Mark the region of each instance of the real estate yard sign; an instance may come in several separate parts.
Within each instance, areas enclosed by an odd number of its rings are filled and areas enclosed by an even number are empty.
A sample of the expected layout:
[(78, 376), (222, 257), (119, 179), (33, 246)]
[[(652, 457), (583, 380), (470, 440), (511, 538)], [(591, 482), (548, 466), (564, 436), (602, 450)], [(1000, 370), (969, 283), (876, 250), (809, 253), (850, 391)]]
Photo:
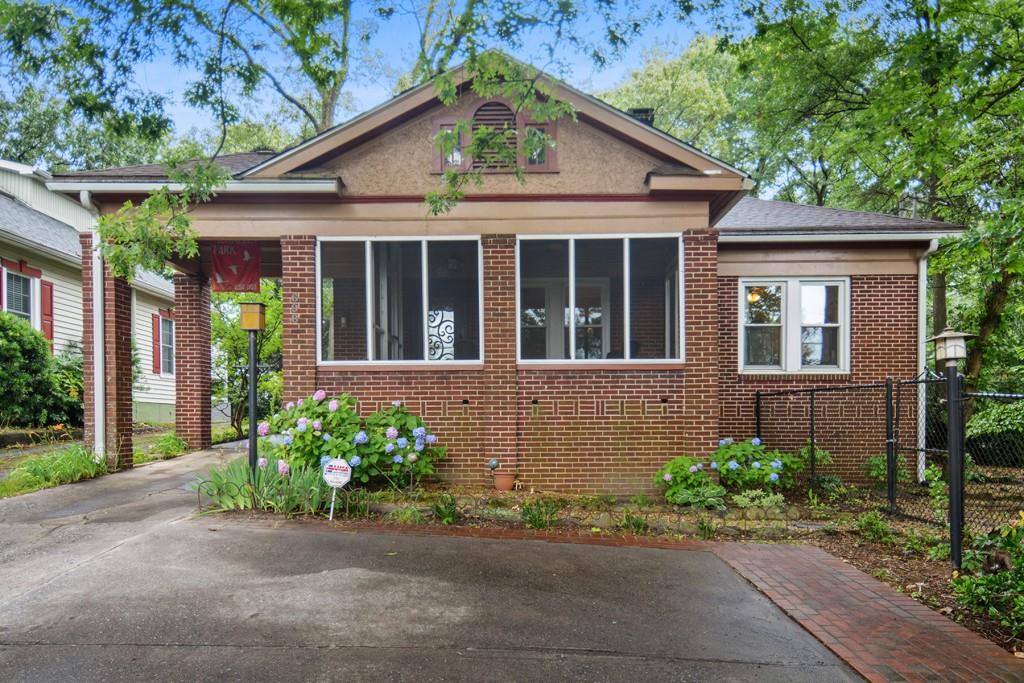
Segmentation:
[(333, 520), (333, 514), (337, 489), (345, 486), (351, 479), (351, 467), (344, 459), (336, 458), (327, 461), (323, 466), (323, 478), (326, 484), (332, 488), (332, 494), (329, 520)]

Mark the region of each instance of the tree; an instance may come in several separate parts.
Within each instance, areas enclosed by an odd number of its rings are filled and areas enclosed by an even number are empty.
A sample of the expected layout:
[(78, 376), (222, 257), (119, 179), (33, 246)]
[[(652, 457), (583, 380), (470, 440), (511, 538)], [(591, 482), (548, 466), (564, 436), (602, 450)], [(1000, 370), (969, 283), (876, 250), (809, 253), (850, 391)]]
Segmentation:
[(239, 301), (259, 301), (266, 305), (266, 328), (257, 334), (257, 355), (259, 367), (258, 398), (261, 415), (274, 411), (280, 402), (283, 388), (281, 372), (282, 364), (282, 317), (281, 284), (278, 280), (262, 279), (260, 295), (227, 293), (212, 293), (211, 340), (214, 349), (213, 360), (213, 397), (230, 405), (230, 421), (239, 438), (243, 438), (243, 421), (247, 419), (249, 382), (248, 375), (248, 333), (239, 327)]

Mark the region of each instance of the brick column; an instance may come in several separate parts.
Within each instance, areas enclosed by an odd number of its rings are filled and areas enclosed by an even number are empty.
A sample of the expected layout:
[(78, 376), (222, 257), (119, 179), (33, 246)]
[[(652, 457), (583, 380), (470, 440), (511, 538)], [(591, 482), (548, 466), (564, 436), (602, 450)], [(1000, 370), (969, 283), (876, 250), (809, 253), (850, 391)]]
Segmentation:
[(193, 449), (208, 448), (211, 444), (211, 353), (210, 290), (208, 278), (200, 274), (195, 275), (176, 273), (174, 277), (175, 293), (175, 384), (176, 388), (175, 421), (176, 432)]
[(482, 240), (483, 251), (484, 319), (484, 375), (486, 402), (486, 422), (485, 457), (499, 459), (501, 471), (517, 471), (517, 412), (516, 329), (517, 321), (515, 281), (515, 236), (495, 235), (483, 235)]
[(694, 454), (709, 453), (716, 446), (719, 435), (719, 385), (718, 254), (717, 250), (718, 232), (712, 229), (687, 231), (684, 235), (685, 379), (685, 392), (683, 404), (684, 444), (681, 451)]
[(316, 239), (311, 236), (283, 236), (281, 240), (283, 312), (282, 363), (284, 387), (283, 396), (286, 402), (310, 395), (316, 388), (316, 307), (315, 257)]
[[(132, 326), (131, 287), (126, 280), (114, 277), (105, 266), (103, 280), (104, 402), (105, 410), (104, 447), (107, 464), (110, 469), (128, 468), (132, 466), (133, 443), (132, 432), (132, 365), (131, 352)], [(86, 443), (91, 446), (95, 432), (94, 410), (95, 400), (95, 388), (93, 380), (93, 352), (96, 338), (93, 333), (92, 278), (92, 234), (83, 234), (79, 237), (82, 248), (83, 298), (83, 370)]]

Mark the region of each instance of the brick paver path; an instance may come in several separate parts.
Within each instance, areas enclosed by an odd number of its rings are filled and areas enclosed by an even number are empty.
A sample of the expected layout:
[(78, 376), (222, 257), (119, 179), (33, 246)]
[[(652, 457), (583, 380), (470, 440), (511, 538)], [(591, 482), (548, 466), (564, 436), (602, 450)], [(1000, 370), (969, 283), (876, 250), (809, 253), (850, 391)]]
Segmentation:
[(1024, 681), (1024, 660), (1016, 658), (996, 645), (818, 548), (811, 546), (724, 543), (715, 545), (714, 552), (829, 648), (870, 681)]

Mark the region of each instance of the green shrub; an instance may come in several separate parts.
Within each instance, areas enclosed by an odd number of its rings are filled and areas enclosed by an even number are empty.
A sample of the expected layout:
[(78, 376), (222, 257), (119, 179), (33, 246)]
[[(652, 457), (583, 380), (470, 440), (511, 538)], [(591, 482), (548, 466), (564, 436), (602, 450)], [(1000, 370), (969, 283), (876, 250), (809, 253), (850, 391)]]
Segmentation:
[(151, 449), (151, 452), (163, 458), (171, 458), (176, 457), (188, 452), (188, 444), (174, 432), (162, 435), (155, 443)]
[(61, 414), (64, 422), (72, 426), (81, 426), (83, 422), (83, 402), (84, 392), (83, 369), (83, 355), (80, 345), (76, 342), (71, 342), (53, 359), (54, 375), (57, 390), (53, 393), (52, 412)]
[(855, 521), (855, 527), (860, 534), (866, 539), (872, 542), (879, 543), (886, 543), (892, 539), (892, 534), (888, 524), (879, 511), (870, 511), (860, 514)]
[(649, 527), (646, 515), (628, 511), (625, 512), (622, 520), (619, 525), (622, 530), (637, 535), (642, 535), (648, 533)]
[(703, 540), (711, 540), (717, 535), (718, 525), (710, 518), (702, 515), (697, 522), (698, 535)]
[(783, 453), (776, 450), (768, 451), (757, 437), (749, 441), (736, 441), (727, 438), (720, 441), (719, 446), (711, 457), (711, 468), (718, 471), (721, 484), (729, 490), (740, 491), (751, 489), (767, 489), (790, 488), (795, 484), (797, 475), (806, 468), (806, 457), (799, 454), (795, 455)]
[(248, 462), (244, 459), (235, 461), (223, 467), (210, 470), (205, 480), (196, 481), (192, 488), (211, 499), (213, 511), (258, 509), (290, 515), (303, 515), (320, 513), (329, 505), (331, 492), (322, 479), (320, 468), (301, 465), (292, 468), (283, 460), (268, 460), (262, 457), (254, 478), (250, 477)]
[(423, 515), (417, 507), (402, 507), (388, 513), (387, 518), (391, 521), (401, 524), (410, 525), (417, 525), (424, 524), (425, 520)]
[(776, 510), (781, 509), (785, 501), (784, 496), (780, 493), (774, 493), (759, 489), (753, 489), (734, 495), (730, 498), (736, 506), (742, 508), (757, 508), (767, 510)]
[(521, 517), (526, 526), (533, 529), (545, 529), (554, 525), (563, 506), (562, 501), (551, 499), (538, 498), (524, 503), (521, 509)]
[(925, 469), (924, 476), (928, 486), (929, 494), (931, 501), (931, 509), (934, 520), (940, 524), (948, 524), (949, 499), (947, 487), (942, 471), (938, 466), (931, 464)]
[(0, 497), (4, 497), (92, 478), (105, 474), (107, 470), (105, 462), (101, 459), (97, 462), (90, 451), (79, 445), (75, 445), (50, 454), (29, 458), (17, 466), (4, 480), (0, 481)]
[(667, 497), (668, 502), (677, 505), (703, 509), (722, 510), (726, 508), (724, 503), (725, 489), (721, 486), (707, 481), (694, 488), (680, 488)]
[(457, 498), (453, 494), (445, 493), (440, 496), (432, 505), (432, 509), (437, 520), (444, 525), (452, 525), (457, 523), (460, 517), (460, 513), (457, 502)]
[(48, 342), (43, 335), (24, 320), (10, 313), (0, 312), (0, 366), (3, 370), (3, 380), (0, 384), (0, 426), (43, 426), (66, 421)]
[[(861, 466), (866, 478), (879, 485), (883, 486), (887, 484), (888, 476), (887, 454), (883, 453), (869, 457)], [(896, 460), (896, 478), (898, 483), (908, 483), (911, 477), (907, 468), (907, 461), (904, 454), (898, 454)]]
[(385, 482), (393, 488), (412, 483), (423, 476), (434, 474), (436, 462), (446, 457), (446, 448), (433, 445), (436, 439), (419, 417), (410, 413), (398, 402), (363, 419), (356, 412), (354, 399), (346, 394), (330, 399), (324, 391), (319, 390), (310, 397), (286, 405), (284, 409), (259, 425), (258, 430), (269, 456), (286, 459), (291, 463), (318, 467), (324, 458), (342, 458), (348, 461), (353, 470), (353, 481), (365, 484), (375, 481)]
[[(965, 552), (965, 568), (970, 554), (975, 573), (959, 575), (955, 574), (952, 583), (953, 591), (958, 602), (971, 610), (995, 620), (1010, 631), (1014, 637), (1020, 637), (1024, 632), (1024, 511), (1015, 522), (1002, 526), (997, 532), (975, 539), (969, 552)], [(994, 557), (996, 551), (1008, 558), (1009, 568), (984, 566), (984, 561)]]

